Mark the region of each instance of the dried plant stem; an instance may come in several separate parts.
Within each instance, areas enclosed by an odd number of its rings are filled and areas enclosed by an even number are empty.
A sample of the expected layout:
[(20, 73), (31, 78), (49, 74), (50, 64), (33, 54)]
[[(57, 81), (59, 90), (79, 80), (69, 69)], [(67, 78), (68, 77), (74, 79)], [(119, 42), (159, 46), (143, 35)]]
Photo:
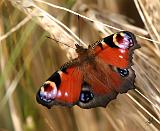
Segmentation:
[[(27, 55), (23, 65), (22, 66), (22, 67), (16, 74), (15, 78), (12, 80), (10, 86), (9, 84), (6, 92), (3, 98), (2, 99), (1, 101), (0, 99), (0, 106), (1, 104), (0, 110), (2, 109), (4, 105), (5, 105), (12, 95), (15, 90), (25, 71), (25, 67), (31, 63), (32, 59), (35, 54), (37, 50), (38, 48), (39, 50), (40, 45), (43, 43), (44, 39), (42, 41), (41, 39), (39, 43), (38, 41), (38, 45), (37, 43), (30, 52), (28, 56)], [(41, 37), (43, 38), (46, 34), (46, 33)]]
[(82, 45), (82, 46), (87, 47), (87, 45), (80, 39), (78, 39), (80, 38), (76, 36), (68, 27), (58, 20), (49, 14), (45, 12), (45, 11), (38, 7), (39, 6), (34, 5), (35, 8), (42, 12), (47, 16), (49, 16), (47, 17), (54, 21), (59, 25), (65, 29), (73, 35)]
[[(99, 25), (102, 25), (115, 30), (119, 31), (123, 31), (123, 30), (112, 26), (107, 24), (105, 24), (101, 22), (90, 18), (80, 14), (74, 11), (67, 9), (67, 8), (55, 5), (48, 2), (46, 2), (42, 0), (34, 0), (32, 1), (37, 1), (43, 3), (52, 7), (66, 11), (78, 16), (80, 16), (80, 17), (89, 21), (94, 22)], [(142, 39), (143, 39), (153, 42), (157, 44), (160, 44), (160, 42), (155, 40), (150, 39), (140, 35), (136, 34), (135, 33), (136, 36)]]
[[(6, 93), (0, 102), (1, 105), (0, 110), (1, 111), (6, 104), (9, 99), (11, 99), (12, 95), (16, 88), (22, 76), (23, 76), (24, 70), (21, 69), (17, 74), (15, 78), (14, 77), (14, 81), (13, 79), (10, 85), (9, 83), (7, 90), (6, 89)], [(11, 107), (10, 109), (12, 109)]]
[(76, 12), (71, 10), (64, 7), (59, 6), (46, 2), (42, 0), (34, 0), (32, 1), (37, 1), (43, 3), (52, 7), (66, 11), (73, 14), (77, 16), (81, 16), (80, 17), (89, 21), (94, 22), (98, 24), (103, 25), (112, 29), (114, 29), (118, 31), (123, 31), (121, 29), (108, 25), (103, 23), (99, 21), (97, 21), (93, 19), (87, 17)]
[(158, 110), (158, 107), (154, 105), (155, 104), (151, 101), (144, 95), (137, 89), (134, 90), (139, 94), (146, 100), (154, 107)]
[[(29, 15), (33, 14), (34, 20), (36, 20), (37, 23), (41, 25), (42, 29), (43, 28), (51, 34), (51, 36), (54, 36), (56, 40), (57, 40), (63, 43), (67, 43), (70, 45), (68, 46), (74, 47), (75, 45), (75, 43), (79, 43), (79, 41), (85, 46), (86, 44), (79, 39), (71, 30), (62, 23), (46, 12), (40, 8), (31, 1), (25, 0), (26, 1), (14, 0), (9, 0), (15, 7), (20, 9), (22, 11), (28, 15)], [(70, 59), (72, 56), (72, 58), (76, 56), (73, 49), (67, 47), (61, 44), (60, 46), (63, 48), (65, 48), (67, 51), (67, 55)]]
[[(141, 18), (143, 21), (145, 25), (145, 26), (147, 29), (152, 39), (157, 39), (152, 42), (157, 43), (156, 40), (160, 41), (159, 33), (158, 32), (155, 26), (154, 26), (150, 17), (145, 9), (145, 7), (142, 1), (143, 0), (134, 0), (136, 6), (139, 13), (141, 17)], [(158, 45), (155, 44), (156, 49), (158, 50), (157, 54), (159, 54), (158, 51), (159, 53), (159, 49)], [(140, 37), (141, 39), (141, 36), (137, 36)], [(154, 4), (154, 2), (151, 3)], [(149, 38), (145, 39), (148, 40), (148, 39)], [(151, 4), (150, 2), (149, 4)]]
[(29, 21), (30, 21), (32, 17), (29, 15), (26, 17), (14, 27), (9, 31), (5, 34), (1, 36), (0, 37), (0, 41), (4, 40), (5, 39), (14, 32), (16, 31), (23, 26)]
[[(15, 102), (12, 95), (9, 99), (8, 103), (9, 105), (10, 113), (13, 125), (14, 130), (17, 131), (22, 131), (22, 126), (20, 125), (22, 125), (19, 114), (18, 115), (18, 111), (15, 105)], [(1, 49), (4, 47), (2, 47), (3, 45), (1, 44), (1, 40), (0, 43), (0, 68), (3, 74), (3, 70), (5, 69), (6, 61), (5, 51)], [(4, 74), (4, 85), (7, 92), (9, 85), (9, 84), (11, 81), (11, 79), (10, 78), (6, 78)], [(0, 32), (2, 32), (1, 29)]]
[(15, 104), (12, 97), (9, 99), (9, 108), (11, 109), (10, 113), (11, 111), (12, 124), (13, 122), (14, 130), (17, 131), (23, 131), (22, 128), (22, 124), (17, 110), (15, 106)]
[(143, 107), (145, 106), (143, 106), (136, 100), (129, 94), (127, 92), (127, 94), (132, 101), (134, 101), (134, 103), (135, 103), (145, 112), (152, 118), (159, 124), (160, 124), (160, 121), (153, 115), (147, 110), (145, 110), (147, 109)]

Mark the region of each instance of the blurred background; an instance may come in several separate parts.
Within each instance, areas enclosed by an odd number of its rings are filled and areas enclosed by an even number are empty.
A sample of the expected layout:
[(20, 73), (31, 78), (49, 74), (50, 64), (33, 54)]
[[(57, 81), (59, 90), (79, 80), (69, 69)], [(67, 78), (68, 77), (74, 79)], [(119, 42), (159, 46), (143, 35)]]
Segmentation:
[[(82, 131), (159, 131), (160, 129), (160, 44), (156, 41), (160, 41), (160, 0), (154, 0), (151, 1), (147, 0), (42, 0), (1, 0), (0, 3), (0, 131)], [(75, 106), (71, 108), (56, 106), (49, 110), (36, 102), (35, 98), (37, 91), (43, 82), (65, 62), (75, 57), (75, 53), (73, 49), (49, 39), (45, 36), (52, 36), (57, 40), (70, 46), (74, 46), (75, 42), (79, 42), (78, 37), (84, 42), (83, 45), (88, 45), (106, 36), (118, 31), (118, 29), (125, 30), (135, 33), (139, 44), (141, 45), (141, 49), (136, 50), (134, 56), (134, 69), (136, 73), (136, 89), (130, 91), (126, 94), (122, 94), (118, 95), (117, 99), (110, 102), (106, 108), (100, 107), (86, 110)], [(78, 25), (77, 16), (72, 13), (53, 7), (55, 5), (69, 9), (96, 21), (102, 22), (104, 24), (98, 24), (80, 17)], [(141, 37), (146, 37), (155, 40), (153, 43)], [(116, 29), (110, 28), (104, 25), (107, 24), (117, 28)]]

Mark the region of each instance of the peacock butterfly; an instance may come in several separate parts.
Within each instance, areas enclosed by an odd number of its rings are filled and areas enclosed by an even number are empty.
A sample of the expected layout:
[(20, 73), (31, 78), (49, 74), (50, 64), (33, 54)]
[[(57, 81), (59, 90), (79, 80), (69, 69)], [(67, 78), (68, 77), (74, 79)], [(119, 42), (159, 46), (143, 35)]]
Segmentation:
[(135, 36), (131, 32), (125, 31), (120, 32), (116, 33), (104, 38), (103, 39), (88, 46), (88, 49), (84, 48), (80, 45), (76, 45), (76, 50), (78, 57), (64, 64), (61, 68), (51, 75), (48, 79), (40, 88), (36, 96), (37, 102), (49, 108), (50, 108), (54, 105), (59, 105), (66, 106), (70, 107), (76, 105), (80, 106), (82, 108), (105, 107), (111, 100), (115, 99), (118, 93), (126, 93), (128, 90), (136, 88), (134, 86), (135, 75), (134, 71), (131, 67), (132, 63), (132, 56), (135, 49), (141, 47), (137, 43)]

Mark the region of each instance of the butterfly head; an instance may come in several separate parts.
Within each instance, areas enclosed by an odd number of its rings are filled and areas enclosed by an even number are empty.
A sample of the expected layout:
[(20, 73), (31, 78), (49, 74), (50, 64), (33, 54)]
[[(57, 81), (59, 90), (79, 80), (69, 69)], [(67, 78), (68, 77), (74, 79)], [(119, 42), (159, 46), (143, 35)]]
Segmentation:
[(82, 46), (81, 46), (77, 44), (75, 45), (76, 47), (76, 51), (77, 53), (83, 55), (81, 54), (85, 54), (86, 51), (87, 53), (87, 49)]
[(50, 81), (46, 81), (41, 87), (38, 93), (37, 94), (37, 101), (43, 105), (44, 103), (45, 105), (46, 106), (54, 100), (57, 95), (57, 88), (55, 83)]

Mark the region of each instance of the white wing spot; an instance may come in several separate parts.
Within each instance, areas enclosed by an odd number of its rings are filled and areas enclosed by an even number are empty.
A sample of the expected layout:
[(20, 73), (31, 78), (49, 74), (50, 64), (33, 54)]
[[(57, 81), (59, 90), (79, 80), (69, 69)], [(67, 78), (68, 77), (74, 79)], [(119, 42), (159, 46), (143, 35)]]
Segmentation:
[(123, 58), (123, 56), (119, 55), (119, 58)]
[(66, 91), (64, 95), (67, 97), (68, 97), (68, 93)]
[(60, 97), (62, 95), (61, 91), (58, 91), (57, 97)]

